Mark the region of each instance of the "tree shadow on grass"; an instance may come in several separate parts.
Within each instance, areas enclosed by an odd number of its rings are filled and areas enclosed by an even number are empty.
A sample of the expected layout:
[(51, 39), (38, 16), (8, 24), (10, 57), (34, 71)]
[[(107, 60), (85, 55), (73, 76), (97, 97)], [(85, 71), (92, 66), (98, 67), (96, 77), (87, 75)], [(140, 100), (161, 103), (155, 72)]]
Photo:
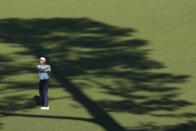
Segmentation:
[(3, 127), (3, 123), (0, 123), (0, 129), (4, 128)]
[[(57, 119), (60, 120), (58, 119), (66, 120), (64, 119), (71, 120), (86, 121), (89, 122), (95, 122), (94, 119), (86, 118), (75, 117), (65, 116), (61, 116), (47, 115), (39, 115), (31, 114), (19, 113), (5, 112), (0, 112), (0, 115), (6, 116), (10, 116), (23, 117), (39, 118), (41, 118), (45, 119), (43, 118), (48, 119), (46, 118), (53, 119)], [(1, 123), (0, 126), (1, 128)]]
[(151, 123), (149, 124), (141, 124), (141, 126), (139, 127), (127, 129), (130, 131), (195, 131), (196, 129), (196, 122), (192, 121), (188, 121), (187, 123), (177, 124), (179, 125), (167, 126), (160, 126), (162, 127), (158, 126), (154, 126), (156, 125)]
[[(130, 28), (122, 28), (113, 26), (86, 18), (62, 18), (40, 19), (22, 19), (14, 18), (12, 19), (0, 19), (0, 41), (9, 44), (14, 47), (16, 44), (26, 48), (28, 50), (18, 52), (19, 55), (32, 55), (38, 58), (41, 56), (46, 56), (53, 69), (52, 77), (54, 77), (65, 89), (67, 91), (72, 94), (73, 98), (84, 106), (92, 116), (96, 123), (109, 131), (117, 130), (120, 131), (126, 130), (109, 115), (106, 111), (123, 112), (127, 112), (135, 114), (147, 114), (156, 111), (174, 111), (193, 104), (187, 101), (176, 99), (178, 95), (178, 88), (171, 84), (184, 83), (188, 77), (187, 75), (178, 75), (171, 73), (163, 73), (158, 71), (165, 66), (159, 62), (150, 59), (148, 56), (150, 50), (145, 49), (148, 43), (147, 40), (131, 38), (137, 30)], [(109, 100), (105, 99), (96, 101), (91, 100), (80, 88), (72, 82), (72, 80), (79, 77), (85, 79), (89, 82), (95, 83), (103, 92), (109, 96), (117, 96), (123, 98), (120, 100)], [(109, 84), (97, 79), (112, 80)], [(152, 97), (153, 94), (159, 97)], [(23, 71), (23, 68), (18, 69)]]

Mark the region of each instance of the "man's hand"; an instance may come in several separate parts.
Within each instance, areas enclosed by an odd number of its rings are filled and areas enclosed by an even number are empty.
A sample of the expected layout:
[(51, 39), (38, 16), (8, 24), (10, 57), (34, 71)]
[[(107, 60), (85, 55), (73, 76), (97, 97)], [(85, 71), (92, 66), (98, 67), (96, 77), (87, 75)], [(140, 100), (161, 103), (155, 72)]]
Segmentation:
[(46, 68), (45, 69), (43, 65), (42, 67), (41, 65), (40, 70), (44, 71)]
[(44, 66), (40, 66), (37, 68), (41, 71), (46, 72), (51, 72), (51, 68), (50, 65), (46, 67)]
[(41, 70), (44, 71), (51, 71), (51, 70), (50, 66), (46, 67), (41, 67)]

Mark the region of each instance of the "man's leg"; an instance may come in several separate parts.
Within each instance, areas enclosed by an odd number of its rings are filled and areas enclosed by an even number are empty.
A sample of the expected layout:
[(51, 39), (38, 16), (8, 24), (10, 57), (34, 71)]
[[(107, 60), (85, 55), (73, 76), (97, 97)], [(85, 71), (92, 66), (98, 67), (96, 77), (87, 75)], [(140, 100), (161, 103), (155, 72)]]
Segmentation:
[(48, 80), (44, 80), (43, 91), (43, 92), (44, 106), (47, 107), (48, 107), (48, 87), (49, 81)]
[(43, 87), (43, 81), (40, 80), (39, 85), (39, 92), (40, 96), (41, 106), (44, 106), (44, 100)]

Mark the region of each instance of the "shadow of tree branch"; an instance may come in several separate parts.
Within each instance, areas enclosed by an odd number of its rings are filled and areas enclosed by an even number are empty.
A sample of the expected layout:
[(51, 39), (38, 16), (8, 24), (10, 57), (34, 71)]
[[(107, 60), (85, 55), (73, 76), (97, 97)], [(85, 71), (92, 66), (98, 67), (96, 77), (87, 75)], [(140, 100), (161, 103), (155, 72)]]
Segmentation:
[[(106, 111), (127, 112), (137, 114), (146, 114), (155, 111), (164, 110), (173, 111), (193, 104), (187, 101), (175, 99), (178, 94), (177, 92), (178, 88), (170, 85), (185, 82), (189, 76), (185, 75), (178, 75), (170, 73), (163, 73), (158, 71), (158, 69), (165, 68), (165, 66), (161, 63), (150, 59), (148, 56), (150, 50), (144, 49), (143, 47), (147, 46), (148, 42), (142, 39), (135, 39), (130, 37), (137, 31), (135, 29), (129, 28), (122, 28), (113, 26), (86, 18), (63, 18), (41, 19), (20, 19), (14, 18), (12, 19), (0, 19), (0, 41), (14, 46), (16, 43), (26, 48), (28, 50), (18, 52), (21, 56), (26, 55), (32, 55), (38, 58), (41, 56), (46, 56), (53, 69), (53, 73), (52, 75), (65, 89), (67, 91), (72, 94), (73, 98), (84, 106), (93, 117), (94, 121), (108, 131), (116, 130), (121, 131), (126, 130), (109, 115)], [(97, 81), (90, 78), (84, 78), (87, 80), (96, 83), (106, 94), (120, 97), (124, 100), (103, 100), (93, 101), (76, 85), (72, 83), (72, 79), (79, 76), (83, 77), (85, 75), (89, 75), (96, 78), (110, 78), (113, 80), (113, 84), (108, 84)], [(146, 96), (145, 93), (156, 93), (159, 97)], [(10, 72), (15, 73), (18, 71), (23, 70), (23, 68), (16, 69), (14, 70), (10, 70)], [(145, 92), (143, 95), (136, 94), (140, 92)], [(0, 75), (0, 77), (5, 77), (4, 75)], [(157, 71), (154, 72), (150, 70), (157, 70)]]

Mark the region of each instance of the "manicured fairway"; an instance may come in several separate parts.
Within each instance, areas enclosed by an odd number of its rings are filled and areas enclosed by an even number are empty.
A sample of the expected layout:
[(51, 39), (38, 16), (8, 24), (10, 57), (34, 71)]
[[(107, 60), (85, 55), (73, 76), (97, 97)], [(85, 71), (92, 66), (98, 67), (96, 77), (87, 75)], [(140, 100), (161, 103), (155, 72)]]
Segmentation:
[[(196, 41), (195, 37), (196, 31), (196, 2), (193, 0), (31, 0), (0, 0), (0, 93), (0, 130), (5, 131), (119, 131), (196, 131), (196, 87)], [(40, 56), (45, 56), (52, 68), (52, 72), (50, 82), (49, 95), (50, 111), (45, 111), (40, 110), (38, 94), (38, 78), (36, 68)]]

